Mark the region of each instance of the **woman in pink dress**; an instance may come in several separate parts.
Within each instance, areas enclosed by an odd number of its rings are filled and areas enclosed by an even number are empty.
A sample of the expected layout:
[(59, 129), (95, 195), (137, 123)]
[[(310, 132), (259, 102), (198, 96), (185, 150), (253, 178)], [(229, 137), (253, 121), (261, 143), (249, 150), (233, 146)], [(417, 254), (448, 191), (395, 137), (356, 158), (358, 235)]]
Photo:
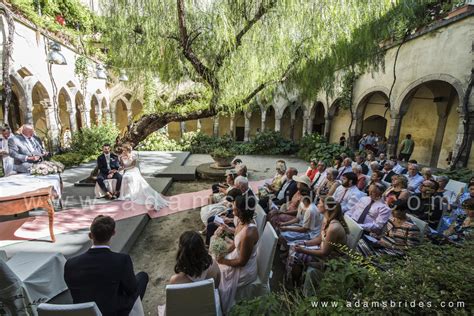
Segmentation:
[(221, 281), (219, 286), (219, 290), (223, 312), (227, 314), (235, 303), (235, 296), (237, 288), (251, 283), (255, 281), (257, 277), (257, 262), (256, 258), (257, 250), (257, 245), (259, 238), (257, 227), (253, 222), (254, 212), (256, 205), (256, 201), (254, 197), (242, 196), (238, 196), (234, 202), (233, 207), (234, 216), (239, 220), (236, 228), (234, 241), (230, 246), (229, 253), (224, 257), (217, 258), (221, 272)]

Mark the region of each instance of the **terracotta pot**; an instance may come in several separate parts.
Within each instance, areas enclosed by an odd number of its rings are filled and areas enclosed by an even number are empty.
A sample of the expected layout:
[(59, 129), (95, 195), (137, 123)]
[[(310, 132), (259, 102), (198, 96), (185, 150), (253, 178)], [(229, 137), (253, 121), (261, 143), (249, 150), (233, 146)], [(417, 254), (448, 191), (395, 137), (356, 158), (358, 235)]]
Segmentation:
[(231, 166), (231, 163), (235, 156), (229, 157), (220, 157), (212, 156), (211, 154), (211, 156), (216, 163), (218, 167), (227, 167)]

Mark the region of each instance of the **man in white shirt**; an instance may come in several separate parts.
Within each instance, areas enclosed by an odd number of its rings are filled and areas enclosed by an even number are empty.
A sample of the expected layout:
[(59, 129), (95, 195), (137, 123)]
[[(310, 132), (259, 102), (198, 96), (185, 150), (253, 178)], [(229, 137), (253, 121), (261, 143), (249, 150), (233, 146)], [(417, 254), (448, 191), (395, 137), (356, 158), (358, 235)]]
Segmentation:
[(347, 212), (352, 206), (356, 204), (361, 197), (366, 196), (366, 194), (358, 189), (356, 185), (357, 183), (357, 176), (352, 172), (347, 172), (342, 177), (342, 185), (337, 188), (333, 195), (336, 202), (340, 203), (343, 213)]
[(396, 156), (391, 156), (390, 159), (393, 163), (393, 168), (392, 170), (397, 174), (402, 174), (402, 173), (404, 170), (403, 166), (401, 166), (398, 162), (398, 160)]
[(382, 198), (382, 195), (385, 190), (385, 185), (378, 183), (370, 185), (369, 190), (369, 196), (360, 198), (359, 202), (352, 207), (346, 214), (359, 224), (366, 232), (380, 234), (391, 216), (391, 209), (387, 206)]
[(337, 170), (339, 171), (338, 175), (337, 180), (341, 180), (342, 175), (346, 174), (344, 173), (352, 172), (352, 160), (349, 158), (345, 158), (343, 161), (343, 165)]
[(2, 158), (3, 166), (3, 170), (4, 176), (8, 176), (15, 173), (13, 170), (14, 166), (14, 160), (9, 154), (8, 140), (12, 137), (10, 127), (6, 126), (1, 129), (2, 137), (0, 143), (0, 157)]
[(314, 178), (312, 184), (311, 183), (311, 187), (314, 191), (318, 191), (317, 190), (322, 183), (323, 183), (327, 176), (326, 167), (326, 165), (324, 161), (319, 161), (317, 166), (318, 172)]
[(413, 193), (420, 193), (420, 187), (422, 183), (424, 180), (423, 176), (420, 175), (418, 171), (419, 169), (418, 165), (411, 162), (408, 166), (408, 171), (407, 175), (408, 183), (408, 190)]

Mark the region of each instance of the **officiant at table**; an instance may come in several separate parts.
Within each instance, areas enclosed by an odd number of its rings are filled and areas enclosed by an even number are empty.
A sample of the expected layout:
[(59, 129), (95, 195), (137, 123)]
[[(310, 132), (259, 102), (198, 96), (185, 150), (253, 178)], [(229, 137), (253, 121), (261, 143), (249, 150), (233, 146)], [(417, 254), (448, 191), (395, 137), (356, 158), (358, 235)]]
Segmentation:
[(45, 150), (41, 141), (35, 134), (34, 127), (29, 124), (25, 124), (20, 129), (20, 133), (8, 139), (8, 144), (10, 157), (12, 157), (14, 161), (14, 170), (18, 173), (29, 173), (32, 165), (40, 162), (50, 154)]

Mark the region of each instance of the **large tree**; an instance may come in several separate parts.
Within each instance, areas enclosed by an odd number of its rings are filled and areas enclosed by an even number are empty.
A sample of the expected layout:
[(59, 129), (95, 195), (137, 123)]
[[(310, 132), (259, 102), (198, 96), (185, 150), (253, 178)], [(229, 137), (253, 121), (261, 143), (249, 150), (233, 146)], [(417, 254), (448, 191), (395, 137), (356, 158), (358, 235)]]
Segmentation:
[(290, 79), (304, 95), (313, 95), (326, 83), (328, 89), (332, 82), (322, 78), (332, 78), (336, 69), (355, 63), (366, 64), (380, 51), (379, 41), (388, 36), (398, 18), (413, 19), (415, 10), (422, 3), (433, 1), (409, 0), (225, 0), (111, 0), (106, 8), (108, 23), (107, 45), (111, 64), (118, 68), (126, 68), (135, 81), (153, 77), (168, 85), (176, 87), (183, 83), (188, 83), (188, 87), (173, 97), (168, 97), (164, 106), (160, 107), (153, 113), (148, 113), (130, 124), (126, 133), (118, 142), (130, 142), (136, 145), (150, 134), (171, 122), (190, 120), (213, 116), (222, 111), (229, 113), (246, 107), (260, 94), (270, 96), (276, 85)]

